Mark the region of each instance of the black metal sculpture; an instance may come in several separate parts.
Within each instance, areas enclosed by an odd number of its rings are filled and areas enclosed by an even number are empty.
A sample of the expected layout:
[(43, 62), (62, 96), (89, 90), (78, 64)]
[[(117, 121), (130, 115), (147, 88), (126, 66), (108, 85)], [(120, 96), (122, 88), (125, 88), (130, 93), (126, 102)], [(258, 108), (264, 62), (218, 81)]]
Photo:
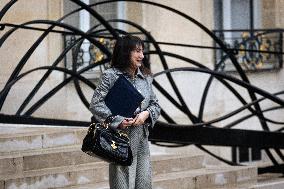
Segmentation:
[[(111, 58), (111, 52), (106, 46), (100, 43), (97, 39), (101, 37), (109, 38), (115, 40), (122, 34), (128, 33), (113, 27), (109, 23), (116, 22), (123, 23), (131, 26), (135, 28), (146, 37), (145, 43), (152, 44), (155, 50), (144, 53), (148, 55), (156, 54), (160, 59), (164, 70), (153, 75), (158, 78), (161, 74), (165, 74), (175, 92), (178, 100), (175, 100), (155, 79), (153, 83), (156, 89), (161, 93), (177, 108), (186, 115), (192, 123), (191, 125), (178, 125), (162, 106), (162, 117), (168, 122), (158, 122), (151, 132), (150, 139), (153, 143), (165, 142), (169, 143), (178, 144), (175, 146), (194, 144), (201, 149), (220, 160), (232, 165), (238, 164), (218, 156), (206, 149), (203, 145), (231, 146), (256, 147), (264, 150), (273, 163), (271, 167), (259, 168), (259, 173), (272, 172), (284, 172), (284, 157), (280, 149), (284, 149), (284, 140), (283, 127), (277, 131), (271, 131), (267, 123), (271, 122), (275, 124), (283, 125), (283, 122), (269, 119), (264, 116), (264, 112), (280, 109), (284, 108), (284, 100), (279, 97), (284, 91), (273, 94), (270, 93), (250, 84), (249, 80), (235, 56), (241, 50), (247, 52), (262, 52), (276, 54), (282, 57), (283, 52), (276, 52), (246, 49), (229, 49), (220, 38), (199, 22), (191, 17), (179, 11), (167, 6), (161, 4), (148, 1), (132, 0), (120, 0), (104, 1), (91, 5), (87, 5), (79, 0), (69, 0), (82, 8), (73, 11), (56, 21), (46, 20), (35, 20), (18, 25), (11, 23), (2, 23), (1, 20), (18, 0), (12, 0), (0, 11), (0, 29), (2, 30), (6, 27), (12, 27), (0, 39), (0, 47), (17, 29), (25, 29), (41, 31), (43, 32), (22, 58), (8, 80), (5, 86), (0, 93), (0, 112), (11, 89), (16, 82), (33, 72), (40, 70), (47, 70), (35, 87), (29, 94), (18, 109), (14, 115), (8, 115), (3, 112), (0, 115), (0, 122), (7, 123), (31, 123), (36, 124), (79, 125), (87, 126), (89, 123), (85, 122), (65, 120), (57, 120), (32, 117), (33, 113), (68, 83), (73, 81), (79, 97), (84, 105), (88, 108), (89, 103), (82, 91), (79, 81), (83, 82), (95, 90), (96, 86), (81, 74), (97, 66), (103, 65), (110, 62)], [(218, 47), (209, 47), (157, 42), (152, 35), (141, 26), (128, 20), (116, 19), (110, 20), (106, 20), (92, 8), (103, 4), (112, 3), (116, 3), (122, 1), (147, 4), (152, 6), (170, 11), (189, 21), (197, 26), (215, 41)], [(50, 66), (39, 67), (20, 74), (21, 71), (35, 50), (40, 44), (50, 33), (56, 33), (74, 36), (78, 37), (67, 45), (64, 50)], [(230, 90), (243, 105), (243, 106), (228, 114), (209, 121), (204, 121), (203, 117), (207, 95), (213, 80), (217, 80)], [(198, 114), (196, 116), (187, 105), (172, 75), (173, 72), (194, 72), (205, 73), (210, 75), (202, 95), (201, 101)], [(161, 51), (160, 44), (183, 46), (199, 48), (205, 48), (220, 49), (223, 53), (220, 61), (213, 70), (200, 63), (186, 57), (169, 52)], [(96, 25), (88, 31), (84, 32), (70, 25), (63, 23), (64, 19), (83, 9), (89, 12), (91, 16), (98, 20), (105, 29), (98, 31)], [(77, 56), (80, 51), (80, 47), (84, 39), (89, 40), (91, 44), (100, 50), (104, 55), (102, 59), (77, 71)], [(24, 112), (24, 110), (33, 98), (48, 77), (54, 71), (58, 71), (63, 72), (69, 76), (40, 99)], [(254, 116), (257, 117), (264, 131), (259, 131), (235, 129), (231, 129), (239, 123)], [(226, 125), (222, 128), (213, 125), (237, 114), (244, 110), (249, 110), (251, 114), (236, 120)], [(195, 67), (185, 67), (170, 69), (165, 58), (167, 56), (187, 62)], [(222, 72), (225, 59), (229, 59), (241, 79), (238, 79)], [(68, 52), (72, 50), (75, 55), (72, 64), (72, 70), (65, 68), (58, 67), (59, 62), (63, 60)], [(247, 101), (229, 82), (231, 82), (245, 88), (248, 91), (251, 101)], [(263, 110), (258, 102), (268, 99), (272, 101), (278, 106)], [(44, 24), (49, 27), (45, 29), (34, 27), (38, 24)], [(66, 30), (55, 30), (56, 26)], [(256, 94), (261, 95), (263, 98), (257, 98)], [(271, 150), (274, 150), (276, 155), (271, 154)], [(108, 36), (103, 35), (104, 31)], [(278, 156), (281, 161), (277, 160)]]

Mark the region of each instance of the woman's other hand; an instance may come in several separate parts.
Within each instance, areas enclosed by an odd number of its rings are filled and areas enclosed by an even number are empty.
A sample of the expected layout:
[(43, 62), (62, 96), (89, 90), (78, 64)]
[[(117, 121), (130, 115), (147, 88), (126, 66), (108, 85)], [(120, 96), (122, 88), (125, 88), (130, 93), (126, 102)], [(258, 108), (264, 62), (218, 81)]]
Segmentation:
[(149, 117), (149, 112), (147, 111), (142, 111), (141, 113), (137, 114), (135, 118), (133, 119), (135, 120), (133, 124), (133, 126), (138, 126), (144, 124), (145, 120)]
[(120, 123), (119, 128), (124, 129), (127, 127), (132, 126), (134, 124), (135, 120), (132, 118), (126, 118)]
[(137, 116), (133, 119), (134, 118), (127, 118), (122, 121), (119, 126), (119, 128), (124, 129), (127, 127), (134, 126), (138, 126), (144, 124), (145, 120), (149, 117), (149, 113), (148, 111), (144, 111), (140, 113), (136, 115)]

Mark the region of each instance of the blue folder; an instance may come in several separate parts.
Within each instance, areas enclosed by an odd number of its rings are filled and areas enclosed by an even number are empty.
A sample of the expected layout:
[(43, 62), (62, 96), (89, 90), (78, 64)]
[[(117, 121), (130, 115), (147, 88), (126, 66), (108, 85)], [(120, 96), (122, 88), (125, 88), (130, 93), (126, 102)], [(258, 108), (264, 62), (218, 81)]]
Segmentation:
[(111, 111), (113, 116), (118, 115), (124, 116), (129, 118), (134, 116), (134, 114), (135, 110), (139, 107), (144, 99), (144, 98), (130, 82), (122, 75), (121, 74), (109, 91), (105, 98), (105, 103), (107, 106)]

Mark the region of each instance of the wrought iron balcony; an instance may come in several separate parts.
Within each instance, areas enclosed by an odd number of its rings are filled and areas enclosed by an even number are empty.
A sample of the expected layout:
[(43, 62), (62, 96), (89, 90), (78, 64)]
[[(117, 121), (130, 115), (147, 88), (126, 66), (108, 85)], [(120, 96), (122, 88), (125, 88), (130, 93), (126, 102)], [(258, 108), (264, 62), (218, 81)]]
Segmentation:
[[(106, 58), (106, 55), (98, 48), (93, 44), (86, 40), (82, 40), (82, 38), (80, 43), (76, 42), (79, 38), (78, 36), (72, 35), (65, 35), (64, 33), (63, 37), (64, 41), (64, 49), (65, 49), (72, 46), (72, 45), (76, 44), (66, 55), (64, 61), (65, 68), (69, 69), (70, 70), (74, 69), (79, 70), (91, 64), (95, 64)], [(98, 74), (108, 67), (110, 63), (106, 63), (89, 70), (83, 74), (85, 77), (91, 79), (98, 78), (100, 74)], [(109, 49), (111, 52), (114, 45), (114, 40), (112, 40), (105, 38), (102, 37), (97, 40), (108, 49)]]
[[(64, 45), (64, 49), (67, 49), (72, 46), (72, 50), (67, 53), (64, 59), (64, 64), (66, 69), (70, 70), (74, 69), (79, 70), (92, 64), (96, 64), (103, 60), (107, 58), (105, 53), (102, 52), (96, 45), (91, 43), (87, 40), (82, 40), (82, 38), (80, 42), (76, 41), (79, 40), (80, 36), (73, 35), (63, 34)], [(107, 62), (87, 71), (83, 74), (85, 78), (91, 79), (95, 79), (100, 77), (100, 73), (104, 70), (110, 66), (110, 62)], [(111, 52), (113, 51), (114, 43), (115, 45), (115, 40), (111, 37), (107, 35), (100, 35), (98, 36), (94, 36), (99, 42)], [(149, 43), (145, 43), (144, 51), (149, 51)], [(145, 55), (145, 57), (149, 62), (149, 55)], [(136, 35), (141, 35), (141, 33), (130, 33)]]
[[(277, 29), (263, 29), (261, 30), (214, 30), (215, 35), (219, 37), (227, 46), (230, 50), (231, 49), (243, 70), (248, 71), (254, 71), (267, 70), (278, 69), (282, 67), (283, 63), (283, 55), (282, 57), (283, 49), (283, 30)], [(215, 52), (215, 66), (217, 66), (223, 71), (235, 71), (233, 65), (227, 57), (224, 51), (217, 49)]]

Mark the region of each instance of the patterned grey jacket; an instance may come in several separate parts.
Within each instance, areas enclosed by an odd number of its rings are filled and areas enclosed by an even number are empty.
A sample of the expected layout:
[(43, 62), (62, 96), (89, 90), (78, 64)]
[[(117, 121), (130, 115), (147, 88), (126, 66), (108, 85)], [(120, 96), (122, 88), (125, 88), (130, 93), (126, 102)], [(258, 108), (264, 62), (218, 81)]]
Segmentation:
[[(104, 71), (102, 75), (100, 83), (97, 87), (92, 98), (90, 105), (90, 110), (94, 116), (96, 120), (100, 122), (104, 121), (107, 117), (111, 115), (111, 112), (104, 102), (104, 100), (109, 90), (113, 85), (120, 75), (123, 74), (133, 85), (145, 98), (141, 105), (141, 109), (137, 110), (137, 112), (146, 110), (149, 111), (150, 115), (149, 119), (144, 123), (150, 125), (153, 127), (158, 118), (160, 114), (160, 107), (157, 100), (156, 96), (153, 91), (152, 87), (152, 83), (153, 79), (151, 76), (144, 76), (139, 68), (137, 72), (134, 79), (131, 79), (127, 74), (122, 72), (118, 69), (114, 68), (111, 68)], [(110, 125), (112, 129), (117, 129), (118, 125), (126, 118), (118, 114)]]

